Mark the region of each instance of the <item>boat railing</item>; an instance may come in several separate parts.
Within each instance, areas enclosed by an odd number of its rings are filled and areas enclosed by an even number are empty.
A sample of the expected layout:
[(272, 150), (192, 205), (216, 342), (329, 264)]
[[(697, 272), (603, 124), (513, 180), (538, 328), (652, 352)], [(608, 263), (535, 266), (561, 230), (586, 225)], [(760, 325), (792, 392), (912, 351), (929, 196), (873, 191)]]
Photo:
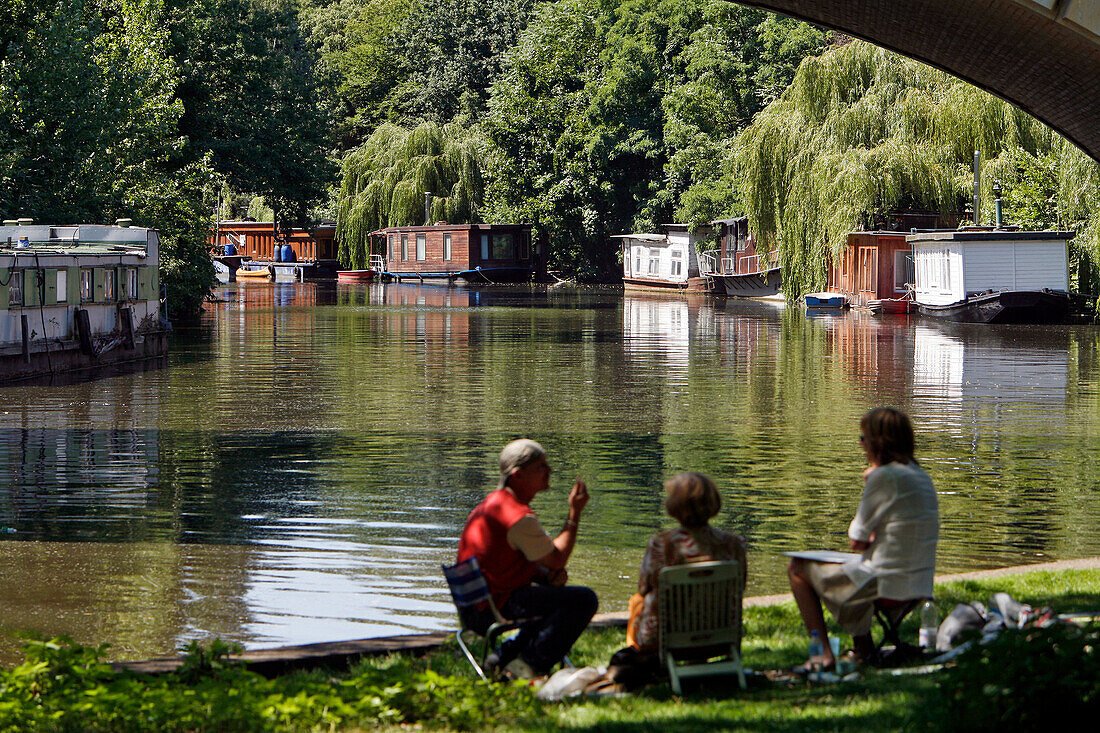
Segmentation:
[(369, 268), (379, 273), (385, 272), (385, 261), (381, 254), (372, 254), (369, 258)]
[(700, 273), (703, 277), (720, 274), (718, 267), (718, 260), (719, 250), (708, 250), (700, 253), (699, 258)]

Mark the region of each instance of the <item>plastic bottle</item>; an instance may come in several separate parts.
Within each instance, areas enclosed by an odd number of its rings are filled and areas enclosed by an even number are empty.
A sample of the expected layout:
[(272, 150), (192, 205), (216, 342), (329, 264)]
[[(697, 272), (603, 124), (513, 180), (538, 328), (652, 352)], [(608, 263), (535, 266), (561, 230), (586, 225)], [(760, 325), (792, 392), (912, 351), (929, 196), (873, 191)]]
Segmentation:
[(811, 631), (808, 653), (810, 665), (815, 668), (820, 666), (824, 650), (823, 644), (818, 631)]
[(934, 604), (931, 600), (927, 600), (921, 605), (920, 612), (919, 645), (922, 649), (929, 650), (934, 649), (936, 645), (936, 639), (939, 623), (938, 613)]

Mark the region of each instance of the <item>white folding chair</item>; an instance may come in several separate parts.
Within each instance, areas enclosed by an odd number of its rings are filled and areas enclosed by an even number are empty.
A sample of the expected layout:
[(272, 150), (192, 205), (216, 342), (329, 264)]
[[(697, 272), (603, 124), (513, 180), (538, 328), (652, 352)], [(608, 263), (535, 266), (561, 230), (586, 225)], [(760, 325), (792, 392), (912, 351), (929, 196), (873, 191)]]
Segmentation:
[(677, 694), (682, 694), (680, 679), (736, 673), (741, 690), (747, 687), (740, 655), (742, 630), (741, 611), (744, 586), (740, 565), (736, 562), (716, 561), (664, 567), (658, 576), (658, 604), (660, 639), (660, 658), (667, 667), (673, 690)]

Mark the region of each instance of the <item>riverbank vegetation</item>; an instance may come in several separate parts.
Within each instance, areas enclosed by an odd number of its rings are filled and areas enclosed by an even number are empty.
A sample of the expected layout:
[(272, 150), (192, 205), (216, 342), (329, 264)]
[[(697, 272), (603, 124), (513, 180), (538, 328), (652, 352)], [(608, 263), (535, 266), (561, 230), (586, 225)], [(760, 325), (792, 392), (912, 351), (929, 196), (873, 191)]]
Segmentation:
[[(452, 645), (422, 658), (401, 655), (365, 660), (346, 672), (313, 671), (266, 679), (227, 661), (228, 647), (218, 642), (206, 648), (193, 645), (183, 666), (175, 673), (154, 677), (116, 671), (102, 661), (106, 652), (54, 642), (30, 643), (25, 664), (0, 671), (0, 731), (254, 731), (363, 730), (412, 724), (434, 729), (470, 730), (657, 729), (673, 731), (705, 728), (779, 730), (984, 730), (1004, 725), (1016, 730), (1039, 730), (1095, 712), (1100, 702), (1100, 667), (1092, 648), (1100, 638), (1100, 629), (1093, 627), (1027, 634), (1003, 634), (1001, 640), (962, 659), (955, 668), (930, 674), (866, 671), (858, 681), (829, 685), (759, 682), (743, 693), (724, 683), (699, 687), (679, 699), (663, 684), (627, 696), (541, 703), (523, 683), (493, 684), (478, 681)], [(937, 586), (937, 604), (944, 613), (960, 602), (985, 599), (1002, 590), (1037, 607), (1049, 606), (1061, 612), (1100, 608), (1100, 570), (1071, 570), (949, 583)], [(745, 609), (745, 663), (757, 669), (782, 669), (803, 661), (806, 641), (794, 603)], [(572, 654), (578, 664), (602, 665), (624, 641), (621, 628), (586, 631)]]
[(336, 218), (344, 266), (365, 266), (367, 233), (377, 226), (424, 223), (423, 192), (434, 194), (428, 220), (529, 222), (553, 268), (589, 281), (615, 277), (618, 264), (607, 236), (675, 220), (694, 224), (747, 213), (763, 247), (778, 247), (791, 294), (823, 285), (824, 258), (850, 229), (871, 224), (886, 211), (917, 209), (961, 214), (967, 198), (969, 155), (982, 151), (985, 193), (979, 218), (988, 221), (992, 180), (1001, 179), (1009, 220), (1025, 226), (1074, 228), (1080, 232), (1074, 254), (1095, 253), (1100, 242), (1098, 166), (1043, 125), (993, 97), (928, 67), (791, 19), (718, 0), (169, 0), (82, 0), (78, 2), (11, 0), (0, 13), (0, 213), (46, 221), (109, 221), (122, 216), (161, 230), (169, 301), (176, 315), (196, 313), (213, 280), (204, 238), (213, 219), (263, 215), (283, 226)]

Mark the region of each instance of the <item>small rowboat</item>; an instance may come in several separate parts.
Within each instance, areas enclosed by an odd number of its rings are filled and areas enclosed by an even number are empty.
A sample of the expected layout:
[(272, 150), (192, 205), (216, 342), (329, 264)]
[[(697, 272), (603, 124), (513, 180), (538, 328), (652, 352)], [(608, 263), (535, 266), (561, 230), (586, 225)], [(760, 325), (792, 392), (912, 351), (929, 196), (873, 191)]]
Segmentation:
[(912, 308), (912, 302), (907, 298), (897, 298), (895, 299), (881, 299), (868, 301), (867, 305), (873, 314), (907, 314), (911, 312)]
[(237, 270), (236, 275), (237, 279), (260, 280), (262, 279), (267, 280), (272, 279), (273, 275), (271, 268), (267, 267), (268, 268), (254, 269), (247, 269), (241, 268)]
[(359, 283), (372, 282), (376, 275), (374, 269), (367, 269), (365, 270), (346, 270), (337, 272), (337, 281), (345, 283)]
[(848, 300), (846, 296), (839, 293), (825, 292), (807, 294), (803, 296), (803, 300), (807, 308), (818, 309), (842, 309), (848, 307)]

